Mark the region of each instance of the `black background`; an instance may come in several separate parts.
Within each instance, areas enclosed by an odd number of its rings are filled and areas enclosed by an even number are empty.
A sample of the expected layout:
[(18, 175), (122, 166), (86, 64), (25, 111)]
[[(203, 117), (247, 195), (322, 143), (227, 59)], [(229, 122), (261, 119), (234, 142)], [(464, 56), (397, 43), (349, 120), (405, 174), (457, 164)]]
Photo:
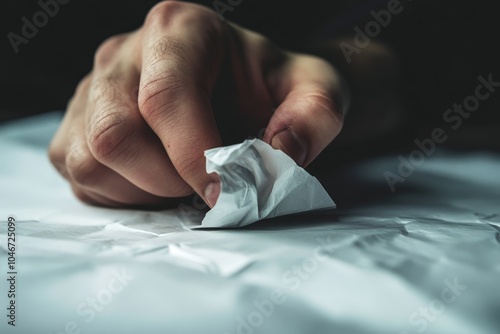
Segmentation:
[[(444, 111), (455, 103), (461, 103), (466, 96), (473, 94), (479, 74), (486, 77), (491, 73), (496, 81), (500, 81), (499, 60), (499, 42), (500, 24), (498, 6), (495, 1), (479, 1), (457, 0), (452, 1), (402, 0), (404, 11), (393, 19), (390, 25), (384, 29), (378, 38), (394, 49), (402, 60), (405, 70), (407, 101), (413, 111), (411, 130), (434, 127), (438, 125)], [(64, 109), (78, 82), (92, 67), (93, 55), (98, 45), (109, 36), (139, 28), (149, 10), (156, 2), (151, 0), (133, 1), (121, 1), (73, 0), (65, 5), (60, 5), (59, 12), (25, 45), (19, 45), (19, 53), (15, 53), (7, 37), (8, 32), (20, 33), (22, 25), (21, 19), (24, 15), (31, 21), (32, 15), (41, 9), (37, 1), (5, 0), (1, 9), (2, 41), (0, 45), (0, 86), (1, 90), (0, 121), (7, 120), (58, 109)], [(262, 33), (270, 38), (277, 44), (286, 48), (299, 50), (312, 41), (320, 39), (332, 39), (345, 34), (353, 34), (353, 26), (362, 26), (371, 19), (370, 10), (384, 9), (387, 5), (387, 0), (357, 1), (266, 1), (244, 0), (231, 12), (225, 13), (225, 18)], [(468, 124), (489, 126), (500, 123), (499, 109), (500, 91), (481, 105), (481, 109), (468, 120)], [(213, 1), (197, 1), (211, 8)]]

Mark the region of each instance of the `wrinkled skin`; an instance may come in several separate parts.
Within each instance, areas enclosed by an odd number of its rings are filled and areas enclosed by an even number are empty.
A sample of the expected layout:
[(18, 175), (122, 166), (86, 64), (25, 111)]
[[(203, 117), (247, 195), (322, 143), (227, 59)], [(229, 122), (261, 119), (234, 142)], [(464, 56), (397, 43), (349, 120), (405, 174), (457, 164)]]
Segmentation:
[(339, 74), (328, 62), (316, 57), (279, 50), (263, 36), (219, 19), (215, 13), (198, 5), (167, 1), (152, 7), (141, 28), (133, 32), (108, 38), (96, 51), (93, 70), (81, 81), (69, 103), (64, 119), (50, 146), (49, 157), (60, 173), (69, 181), (76, 196), (85, 202), (104, 206), (171, 205), (173, 199), (197, 193), (212, 207), (221, 189), (218, 176), (205, 173), (204, 150), (263, 134), (263, 140), (286, 153), (302, 166), (308, 165), (340, 132), (347, 102)]

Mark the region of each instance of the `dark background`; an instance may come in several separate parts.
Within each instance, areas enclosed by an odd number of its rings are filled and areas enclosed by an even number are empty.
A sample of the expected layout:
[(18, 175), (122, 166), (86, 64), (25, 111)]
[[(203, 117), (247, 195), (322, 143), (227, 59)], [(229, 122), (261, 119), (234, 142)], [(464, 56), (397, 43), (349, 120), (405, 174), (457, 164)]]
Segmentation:
[[(404, 99), (411, 113), (405, 116), (410, 127), (403, 132), (415, 134), (439, 126), (444, 111), (455, 103), (461, 103), (465, 97), (474, 93), (479, 74), (485, 77), (492, 73), (495, 80), (500, 82), (499, 59), (499, 32), (498, 6), (495, 1), (475, 1), (463, 0), (445, 1), (423, 0), (401, 0), (404, 9), (377, 38), (392, 48), (401, 60), (404, 71)], [(0, 121), (12, 119), (54, 110), (63, 110), (77, 83), (92, 67), (93, 55), (98, 45), (109, 36), (139, 28), (149, 10), (157, 1), (73, 0), (59, 8), (59, 12), (25, 45), (19, 45), (19, 53), (15, 53), (7, 37), (8, 32), (20, 33), (23, 15), (31, 21), (32, 15), (41, 9), (37, 1), (5, 0), (0, 14), (3, 39), (0, 45), (0, 86), (1, 90)], [(313, 41), (334, 39), (340, 36), (352, 34), (355, 26), (363, 27), (370, 18), (370, 11), (386, 8), (388, 0), (342, 1), (329, 0), (307, 1), (266, 1), (244, 0), (233, 11), (225, 13), (225, 18), (262, 33), (281, 46), (293, 50), (301, 50)], [(480, 109), (467, 122), (467, 126), (476, 128), (468, 137), (479, 136), (481, 143), (500, 142), (498, 134), (500, 95), (500, 90), (492, 98), (482, 103)], [(196, 1), (211, 8), (213, 1)], [(470, 138), (474, 143), (479, 138)]]

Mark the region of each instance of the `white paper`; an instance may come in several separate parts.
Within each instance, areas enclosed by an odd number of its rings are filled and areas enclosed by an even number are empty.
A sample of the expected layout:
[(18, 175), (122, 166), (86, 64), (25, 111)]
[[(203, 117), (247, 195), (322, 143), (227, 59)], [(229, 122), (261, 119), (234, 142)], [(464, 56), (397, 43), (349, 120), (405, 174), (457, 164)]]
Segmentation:
[(208, 212), (202, 222), (202, 227), (214, 228), (221, 227), (241, 227), (264, 219), (296, 213), (322, 209), (328, 209), (335, 208), (335, 204), (318, 180), (296, 164), (290, 157), (281, 151), (274, 149), (268, 144), (258, 139), (251, 139), (239, 144), (205, 151), (207, 173), (217, 173), (221, 180), (221, 192), (215, 206)]
[[(5, 276), (0, 281), (1, 334), (38, 333), (106, 333), (135, 334), (140, 327), (145, 333), (272, 334), (336, 333), (355, 334), (419, 333), (425, 324), (425, 334), (500, 334), (500, 260), (500, 154), (447, 152), (440, 148), (391, 195), (382, 173), (397, 170), (399, 162), (396, 154), (351, 164), (343, 171), (323, 176), (336, 192), (338, 203), (345, 203), (341, 208), (312, 215), (291, 216), (247, 229), (196, 230), (188, 227), (201, 224), (202, 214), (183, 214), (182, 207), (164, 211), (142, 211), (134, 209), (105, 209), (79, 203), (65, 180), (51, 167), (46, 154), (48, 144), (61, 119), (56, 114), (48, 114), (0, 125), (0, 226), (0, 264), (4, 276), (8, 262), (7, 216), (16, 216), (16, 261), (19, 266), (17, 291), (18, 321), (15, 328), (7, 324), (8, 283)], [(117, 293), (111, 292), (120, 287), (114, 278), (123, 271), (134, 278)], [(468, 288), (452, 291), (448, 284), (456, 280)], [(277, 292), (283, 294), (282, 303), (270, 303)], [(88, 303), (95, 300), (95, 309)]]

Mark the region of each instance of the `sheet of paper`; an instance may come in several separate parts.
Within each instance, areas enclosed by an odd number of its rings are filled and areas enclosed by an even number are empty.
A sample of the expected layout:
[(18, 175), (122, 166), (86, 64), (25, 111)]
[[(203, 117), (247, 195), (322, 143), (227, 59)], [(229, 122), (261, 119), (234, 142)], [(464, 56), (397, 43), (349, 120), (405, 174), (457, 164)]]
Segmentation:
[[(0, 265), (3, 277), (0, 281), (1, 334), (34, 333), (108, 333), (135, 334), (138, 328), (149, 334), (163, 333), (266, 334), (340, 333), (359, 334), (415, 333), (436, 334), (498, 334), (500, 326), (500, 262), (500, 155), (485, 152), (460, 154), (439, 150), (393, 193), (389, 191), (383, 173), (398, 169), (399, 157), (390, 155), (352, 164), (334, 174), (322, 176), (325, 188), (334, 191), (338, 209), (269, 219), (240, 229), (191, 229), (202, 222), (204, 211), (182, 211), (181, 207), (163, 211), (149, 211), (99, 208), (86, 205), (76, 199), (67, 183), (50, 164), (47, 157), (47, 146), (60, 121), (57, 115), (49, 114), (0, 125), (0, 240)], [(16, 217), (17, 323), (15, 328), (7, 324), (8, 283), (7, 278), (8, 244), (6, 219), (10, 216)]]
[(258, 139), (251, 139), (235, 145), (205, 151), (206, 160), (206, 169), (208, 173), (217, 173), (221, 180), (221, 193), (215, 206), (207, 214), (203, 220), (202, 227), (216, 228), (221, 227), (241, 227), (255, 222), (264, 219), (307, 211), (335, 208), (335, 204), (318, 180), (296, 164), (291, 158), (281, 151), (274, 149), (268, 144)]

